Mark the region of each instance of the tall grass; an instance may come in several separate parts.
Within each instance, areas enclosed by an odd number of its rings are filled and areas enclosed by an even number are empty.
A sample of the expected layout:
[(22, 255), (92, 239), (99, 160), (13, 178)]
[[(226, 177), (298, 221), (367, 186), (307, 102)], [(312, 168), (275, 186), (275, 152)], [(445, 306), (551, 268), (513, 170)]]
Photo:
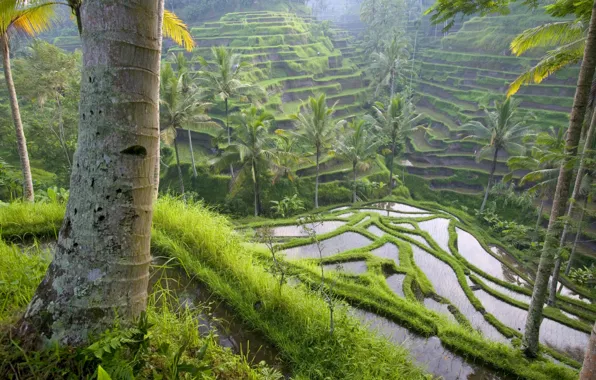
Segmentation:
[(7, 206), (0, 207), (0, 237), (5, 238), (9, 237), (12, 239), (25, 240), (30, 238), (53, 237), (57, 237), (65, 212), (64, 205), (57, 203), (34, 203), (14, 202)]

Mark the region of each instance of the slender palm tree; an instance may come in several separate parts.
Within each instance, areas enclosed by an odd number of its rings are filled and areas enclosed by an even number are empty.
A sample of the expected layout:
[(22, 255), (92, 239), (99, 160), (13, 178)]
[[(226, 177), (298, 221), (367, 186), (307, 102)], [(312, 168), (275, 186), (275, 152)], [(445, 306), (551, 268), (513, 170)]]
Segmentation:
[(270, 167), (271, 163), (276, 161), (275, 144), (273, 136), (269, 131), (270, 123), (274, 118), (272, 114), (267, 112), (260, 112), (257, 107), (253, 106), (234, 116), (232, 121), (233, 135), (232, 142), (225, 149), (224, 154), (214, 161), (223, 167), (233, 163), (240, 165), (239, 177), (250, 177), (253, 183), (254, 199), (254, 215), (258, 216), (262, 210), (261, 197), (260, 176), (266, 168)]
[[(53, 260), (16, 330), (29, 342), (37, 341), (40, 345), (48, 341), (75, 346), (85, 345), (89, 339), (113, 325), (116, 318), (130, 320), (138, 316), (146, 309), (149, 278), (151, 229), (153, 210), (153, 179), (159, 131), (159, 89), (160, 37), (159, 22), (161, 15), (158, 2), (151, 0), (136, 0), (133, 7), (129, 0), (85, 0), (80, 12), (84, 28), (82, 37), (83, 51), (78, 149), (74, 157), (70, 195)], [(130, 54), (136, 51), (144, 54)]]
[(496, 111), (486, 111), (486, 124), (474, 120), (462, 125), (461, 129), (472, 133), (463, 139), (470, 140), (483, 145), (476, 155), (478, 160), (492, 155), (492, 163), (487, 185), (485, 190), (485, 194), (481, 205), (480, 212), (484, 211), (492, 183), (497, 163), (498, 155), (500, 151), (505, 151), (509, 153), (518, 154), (523, 152), (522, 138), (528, 133), (528, 126), (525, 121), (517, 118), (516, 112), (518, 103), (511, 98), (507, 98), (503, 103), (496, 102)]
[(318, 197), (320, 166), (320, 160), (322, 155), (328, 152), (332, 143), (337, 136), (340, 127), (345, 124), (345, 120), (341, 120), (336, 122), (333, 119), (334, 107), (328, 107), (325, 93), (317, 97), (311, 97), (302, 105), (303, 111), (290, 117), (295, 121), (297, 129), (296, 135), (303, 143), (314, 150), (316, 170), (315, 185), (315, 208), (319, 207)]
[(581, 63), (575, 96), (570, 118), (569, 126), (567, 130), (564, 156), (562, 161), (548, 226), (538, 269), (536, 275), (532, 297), (528, 313), (522, 345), (527, 356), (536, 357), (538, 350), (540, 325), (542, 321), (542, 313), (547, 294), (549, 280), (554, 265), (553, 260), (559, 244), (558, 234), (559, 226), (559, 218), (565, 213), (573, 174), (573, 169), (570, 164), (577, 154), (582, 129), (589, 98), (591, 85), (596, 67), (596, 1), (593, 1), (584, 54)]
[(389, 191), (391, 192), (393, 188), (393, 181), (394, 163), (397, 152), (397, 147), (404, 142), (406, 137), (412, 133), (417, 128), (416, 123), (421, 119), (423, 115), (416, 115), (414, 112), (414, 105), (409, 101), (407, 96), (401, 95), (397, 95), (391, 99), (386, 106), (379, 102), (374, 106), (372, 115), (366, 115), (364, 119), (375, 127), (380, 137), (383, 144), (388, 144), (391, 154), (391, 158), (389, 162)]
[(347, 124), (343, 132), (343, 137), (338, 144), (336, 152), (340, 157), (352, 164), (353, 184), (353, 190), (352, 195), (353, 203), (356, 203), (357, 199), (356, 185), (357, 171), (366, 171), (370, 166), (370, 161), (375, 158), (380, 142), (373, 133), (372, 126), (363, 120), (355, 120)]
[[(205, 113), (205, 109), (210, 105), (204, 101), (206, 95), (199, 88), (186, 79), (189, 74), (185, 67), (181, 65), (180, 70), (173, 71), (171, 63), (166, 63), (163, 68), (161, 73), (160, 96), (160, 114), (161, 134), (167, 142), (173, 142), (176, 158), (181, 194), (185, 194), (184, 184), (180, 161), (178, 145), (176, 137), (178, 129), (187, 129), (189, 134), (189, 141), (192, 145), (192, 140), (191, 129), (202, 133), (206, 130), (221, 129), (219, 125), (210, 119)], [(191, 157), (193, 165), (193, 176), (197, 176), (194, 157), (191, 150)]]
[(389, 88), (391, 99), (395, 94), (395, 87), (398, 80), (402, 81), (406, 79), (408, 74), (413, 74), (407, 64), (410, 55), (409, 51), (410, 47), (408, 41), (402, 33), (394, 36), (391, 42), (383, 52), (376, 52), (371, 54), (371, 63), (369, 67), (371, 73), (374, 79), (372, 83), (375, 87), (375, 92), (377, 95), (382, 88)]
[(279, 178), (286, 178), (293, 182), (296, 178), (295, 169), (298, 165), (308, 162), (307, 158), (302, 155), (298, 150), (298, 145), (297, 141), (292, 134), (287, 131), (282, 129), (275, 130), (275, 143), (278, 161), (272, 168), (274, 176), (273, 182), (275, 183)]
[(21, 33), (29, 36), (33, 36), (50, 28), (55, 15), (53, 5), (38, 5), (28, 6), (24, 4), (20, 5), (15, 1), (10, 4), (3, 4), (0, 14), (0, 44), (2, 51), (4, 76), (8, 90), (9, 99), (17, 140), (17, 147), (19, 155), (23, 177), (23, 198), (27, 201), (33, 202), (34, 198), (34, 192), (30, 165), (26, 139), (21, 118), (19, 106), (13, 80), (10, 59), (10, 39), (13, 35)]
[[(241, 54), (235, 54), (228, 50), (222, 46), (217, 47), (212, 47), (211, 54), (215, 63), (211, 64), (201, 56), (199, 60), (204, 69), (198, 72), (198, 79), (202, 86), (213, 96), (223, 101), (225, 105), (225, 113), (228, 143), (232, 144), (231, 137), (232, 131), (229, 122), (229, 100), (234, 98), (245, 97), (261, 97), (265, 95), (265, 90), (259, 86), (244, 80), (247, 72), (251, 69), (251, 65), (247, 62), (242, 60)], [(234, 178), (234, 168), (230, 165), (230, 173)]]

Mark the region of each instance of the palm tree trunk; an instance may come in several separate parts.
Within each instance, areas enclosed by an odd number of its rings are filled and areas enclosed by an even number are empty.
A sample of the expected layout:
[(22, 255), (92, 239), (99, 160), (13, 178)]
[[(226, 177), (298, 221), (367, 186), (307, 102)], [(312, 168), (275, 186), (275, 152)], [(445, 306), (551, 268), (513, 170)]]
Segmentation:
[(593, 5), (584, 54), (581, 66), (566, 140), (565, 155), (562, 161), (545, 240), (541, 257), (535, 281), (532, 298), (528, 313), (523, 340), (523, 346), (527, 356), (536, 357), (538, 349), (540, 324), (542, 320), (542, 312), (546, 298), (549, 280), (553, 267), (553, 260), (558, 244), (557, 234), (559, 219), (563, 214), (566, 206), (573, 172), (568, 166), (570, 161), (576, 156), (591, 85), (596, 65), (596, 0)]
[(581, 189), (582, 181), (585, 169), (585, 157), (592, 144), (596, 127), (596, 112), (593, 112), (591, 122), (585, 137), (585, 141), (578, 169), (572, 194), (566, 215), (566, 219), (560, 239), (560, 249), (555, 261), (555, 267), (553, 271), (550, 289), (548, 304), (552, 306), (555, 304), (559, 275), (562, 263), (562, 259), (560, 254), (560, 250), (564, 247), (566, 241), (569, 225), (569, 221), (573, 216), (575, 201), (578, 197)]
[[(156, 146), (155, 153), (155, 161), (153, 182), (154, 186), (153, 193), (154, 191), (153, 197), (154, 201), (157, 200), (159, 193), (160, 176), (161, 162), (160, 156), (161, 150), (161, 128), (162, 127), (158, 126), (158, 134), (157, 136), (158, 140)], [(159, 15), (158, 27), (159, 45), (158, 49), (161, 53), (162, 50), (163, 38), (162, 28), (163, 30), (163, 24), (164, 0), (158, 0), (158, 9)], [(82, 23), (81, 25), (78, 31), (82, 32)], [(158, 94), (160, 90), (158, 85)]]
[(396, 145), (396, 137), (392, 137), (392, 148), (391, 159), (389, 164), (390, 168), (389, 181), (389, 193), (390, 195), (393, 189), (393, 180), (394, 164)]
[(573, 262), (575, 258), (575, 254), (578, 241), (581, 234), (582, 224), (584, 220), (585, 215), (585, 211), (587, 207), (588, 198), (587, 196), (584, 200), (583, 206), (579, 220), (579, 224), (577, 229), (576, 234), (572, 248), (567, 265), (565, 271), (565, 276), (569, 275), (569, 273), (572, 267)]
[(19, 106), (13, 80), (10, 62), (10, 53), (8, 35), (5, 33), (0, 36), (0, 43), (2, 47), (3, 63), (5, 80), (7, 85), (9, 99), (17, 140), (17, 147), (20, 159), (21, 168), (23, 177), (23, 198), (25, 201), (34, 202), (34, 192), (30, 165), (26, 140), (20, 114)]
[(261, 204), (260, 206), (259, 188), (259, 184), (258, 171), (256, 163), (253, 160), (252, 165), (252, 167), (254, 175), (254, 179), (253, 183), (254, 187), (254, 215), (259, 217), (260, 209)]
[(319, 179), (319, 167), (320, 153), (320, 149), (317, 145), (316, 152), (316, 170), (315, 189), (315, 208), (319, 207), (318, 199)]
[(393, 98), (395, 94), (395, 69), (393, 68), (392, 67), (390, 75), (391, 77), (391, 82), (390, 86), (391, 98)]
[(353, 203), (356, 203), (357, 199), (356, 201), (356, 163), (353, 163)]
[(197, 176), (196, 164), (195, 161), (193, 148), (192, 141), (192, 137), (191, 132), (189, 129), (188, 131), (189, 147), (190, 149), (191, 159), (193, 171), (193, 177), (196, 178)]
[(596, 376), (596, 323), (595, 323), (591, 333), (590, 339), (586, 351), (583, 364), (582, 369), (580, 373), (579, 380), (593, 380)]
[[(231, 129), (229, 123), (229, 111), (228, 98), (225, 98), (225, 105), (226, 125), (228, 141), (228, 147), (231, 143)], [(231, 177), (233, 182), (235, 175), (234, 176), (234, 171), (233, 164), (230, 164), (230, 171)]]
[(488, 181), (483, 200), (480, 210), (481, 214), (484, 211), (487, 201), (494, 175), (496, 168), (498, 156), (499, 148), (496, 148), (495, 151), (492, 164), (491, 170)]
[(543, 199), (541, 199), (540, 206), (538, 211), (538, 215), (535, 227), (536, 236), (538, 237), (539, 230), (542, 217), (542, 212), (543, 214), (545, 200)]
[(178, 139), (174, 138), (174, 145), (176, 158), (179, 181), (181, 193), (184, 198), (185, 194), (185, 191), (183, 177), (179, 156), (179, 152), (178, 147), (177, 140)]
[(151, 230), (153, 210), (153, 180), (159, 129), (159, 82), (160, 58), (158, 26), (160, 16), (158, 2), (153, 0), (85, 0), (82, 9), (83, 32), (82, 39), (83, 51), (78, 148), (74, 158), (70, 195), (54, 258), (18, 327), (18, 332), (29, 342), (41, 344), (44, 339), (51, 339), (61, 344), (84, 345), (89, 338), (112, 326), (116, 317), (129, 322), (146, 308), (149, 278)]

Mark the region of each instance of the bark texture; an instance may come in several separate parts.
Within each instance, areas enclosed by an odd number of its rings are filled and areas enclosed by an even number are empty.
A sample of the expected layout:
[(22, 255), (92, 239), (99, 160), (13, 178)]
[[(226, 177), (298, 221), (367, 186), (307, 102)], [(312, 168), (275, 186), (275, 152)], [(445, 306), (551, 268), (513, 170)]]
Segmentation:
[(184, 183), (179, 156), (179, 152), (178, 147), (177, 140), (178, 139), (174, 138), (174, 144), (177, 167), (177, 170), (179, 179), (179, 183), (182, 196), (184, 197), (185, 193)]
[[(158, 133), (158, 141), (156, 145), (155, 156), (155, 163), (153, 184), (154, 188), (154, 192), (153, 196), (154, 200), (157, 200), (159, 193), (160, 176), (161, 166), (161, 162), (160, 158), (161, 152), (161, 142), (160, 144), (161, 137), (161, 133)], [(159, 16), (158, 25), (159, 47), (160, 52), (162, 51), (163, 37), (163, 22), (164, 0), (158, 0), (158, 8)], [(161, 126), (158, 126), (158, 131), (161, 131)], [(158, 99), (160, 98), (158, 95)]]
[[(575, 208), (575, 202), (579, 197), (583, 178), (586, 167), (585, 156), (590, 149), (592, 144), (596, 127), (596, 112), (592, 112), (592, 118), (586, 135), (579, 166), (577, 172), (573, 190), (566, 214), (567, 219), (564, 225), (560, 240), (560, 249), (564, 248), (566, 242), (569, 229), (569, 221), (573, 216)], [(560, 251), (556, 258), (555, 265), (552, 276), (548, 304), (552, 306), (555, 305), (556, 300), (557, 288), (562, 261)]]
[(17, 97), (14, 85), (10, 61), (10, 55), (9, 40), (7, 34), (0, 34), (0, 42), (2, 50), (4, 74), (7, 86), (11, 111), (17, 139), (17, 149), (19, 154), (21, 167), (23, 178), (23, 197), (25, 201), (34, 202), (34, 192), (30, 165), (27, 146)]
[(591, 335), (585, 355), (583, 364), (582, 369), (580, 373), (579, 380), (592, 380), (596, 378), (596, 323), (592, 330)]
[(389, 185), (389, 193), (390, 195), (392, 191), (394, 186), (393, 185), (393, 180), (394, 164), (396, 145), (396, 136), (392, 136), (392, 151), (390, 164)]
[(192, 135), (190, 129), (188, 131), (189, 146), (191, 158), (192, 167), (193, 171), (193, 177), (197, 178), (196, 177), (198, 176), (196, 168), (196, 164), (194, 154), (192, 142)]
[(318, 197), (319, 182), (320, 166), (320, 149), (317, 145), (316, 150), (316, 169), (315, 190), (315, 208), (319, 208)]
[(99, 332), (112, 325), (116, 316), (127, 319), (138, 315), (146, 308), (150, 261), (150, 246), (156, 146), (158, 139), (160, 47), (159, 23), (160, 11), (158, 0), (84, 0), (81, 15), (84, 27), (82, 37), (83, 55), (78, 148), (74, 158), (70, 196), (54, 259), (18, 327), (21, 337), (38, 344), (48, 340), (70, 345), (85, 344), (90, 334)]
[(480, 212), (483, 212), (486, 206), (487, 201), (490, 190), (494, 176), (494, 173), (496, 169), (497, 162), (499, 149), (497, 148), (496, 147), (494, 154), (491, 170), (488, 181), (484, 196), (483, 201), (481, 205)]
[(560, 170), (544, 245), (537, 273), (523, 338), (523, 347), (527, 356), (533, 357), (537, 356), (539, 340), (539, 331), (542, 320), (542, 313), (547, 294), (550, 274), (552, 273), (554, 256), (558, 247), (557, 233), (559, 229), (559, 219), (563, 214), (566, 207), (573, 172), (568, 166), (569, 161), (576, 155), (579, 142), (590, 90), (596, 64), (596, 0), (593, 7), (583, 59), (579, 75), (569, 126), (566, 137), (565, 154)]

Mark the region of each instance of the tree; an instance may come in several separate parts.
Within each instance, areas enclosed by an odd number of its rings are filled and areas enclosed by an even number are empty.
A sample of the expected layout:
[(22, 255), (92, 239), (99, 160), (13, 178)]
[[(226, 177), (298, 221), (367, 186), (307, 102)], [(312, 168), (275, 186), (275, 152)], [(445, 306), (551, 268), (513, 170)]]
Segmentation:
[(15, 2), (7, 2), (7, 4), (3, 4), (0, 10), (0, 44), (2, 49), (3, 63), (3, 69), (8, 92), (9, 101), (14, 125), (17, 138), (17, 147), (20, 159), (21, 167), (23, 178), (23, 198), (30, 202), (34, 200), (34, 192), (30, 165), (26, 139), (24, 132), (18, 101), (13, 79), (10, 60), (10, 39), (13, 34), (23, 33), (29, 36), (33, 36), (50, 28), (54, 15), (54, 7), (50, 5), (38, 5), (30, 6), (24, 5), (19, 5)]
[(220, 165), (230, 165), (234, 163), (240, 164), (239, 177), (250, 177), (253, 183), (254, 199), (254, 215), (258, 216), (262, 209), (260, 190), (260, 182), (261, 170), (270, 166), (271, 162), (276, 161), (275, 146), (272, 135), (269, 131), (270, 123), (274, 119), (273, 115), (267, 112), (260, 112), (257, 107), (253, 106), (233, 116), (233, 135), (232, 142), (227, 146), (224, 154), (215, 161)]
[(370, 166), (370, 160), (376, 157), (376, 153), (379, 145), (379, 141), (369, 128), (371, 124), (367, 124), (364, 120), (356, 120), (347, 124), (343, 134), (344, 136), (340, 142), (337, 149), (337, 154), (345, 160), (352, 164), (353, 180), (353, 203), (357, 202), (356, 185), (356, 180), (357, 170), (367, 170)]
[(153, 196), (153, 178), (158, 140), (160, 48), (159, 21), (161, 17), (160, 2), (149, 0), (126, 1), (102, 0), (86, 0), (81, 9), (81, 19), (85, 27), (82, 35), (83, 57), (78, 148), (74, 158), (69, 199), (54, 258), (18, 327), (20, 335), (31, 342), (40, 344), (45, 339), (68, 345), (82, 345), (92, 336), (113, 325), (115, 316), (126, 319), (138, 316), (146, 307), (150, 263), (150, 243)]
[(160, 123), (161, 132), (166, 142), (174, 144), (181, 194), (185, 193), (177, 140), (177, 130), (187, 128), (189, 141), (191, 148), (191, 156), (193, 167), (193, 175), (197, 177), (196, 166), (192, 149), (192, 141), (191, 130), (202, 132), (220, 128), (219, 124), (212, 121), (205, 113), (206, 108), (209, 104), (204, 101), (205, 96), (204, 92), (190, 81), (190, 74), (184, 57), (181, 53), (176, 59), (177, 65), (177, 71), (173, 70), (171, 63), (165, 63), (161, 75)]
[(463, 139), (470, 140), (478, 143), (484, 146), (476, 154), (478, 160), (488, 156), (492, 155), (492, 163), (483, 201), (481, 205), (480, 212), (484, 211), (496, 168), (499, 151), (505, 151), (519, 154), (525, 149), (521, 144), (523, 136), (528, 133), (528, 127), (524, 120), (520, 120), (516, 118), (516, 112), (518, 103), (509, 98), (502, 103), (496, 102), (496, 111), (486, 111), (486, 124), (474, 120), (462, 125), (461, 129), (472, 133)]
[(394, 36), (390, 44), (384, 52), (372, 53), (371, 58), (372, 61), (369, 68), (374, 79), (372, 83), (376, 86), (376, 94), (383, 87), (389, 87), (391, 99), (395, 94), (395, 86), (398, 79), (406, 80), (406, 74), (411, 71), (406, 65), (408, 61), (409, 53), (409, 43), (403, 34), (399, 34)]
[(590, 339), (586, 351), (582, 368), (580, 373), (579, 380), (589, 380), (593, 379), (596, 375), (596, 323), (595, 323), (591, 333)]
[(415, 115), (414, 110), (414, 105), (409, 101), (407, 96), (401, 95), (397, 95), (391, 99), (387, 106), (377, 102), (373, 109), (372, 115), (366, 115), (365, 120), (376, 128), (383, 144), (388, 144), (390, 149), (391, 157), (389, 163), (389, 191), (391, 192), (393, 188), (393, 181), (394, 163), (397, 152), (398, 145), (404, 142), (406, 137), (412, 133), (417, 128), (416, 124), (422, 117), (422, 115)]
[[(264, 96), (265, 92), (261, 87), (245, 81), (245, 74), (250, 70), (251, 66), (248, 62), (242, 60), (241, 54), (235, 54), (228, 50), (224, 46), (212, 47), (211, 54), (214, 61), (214, 65), (210, 65), (202, 56), (198, 59), (204, 69), (198, 72), (198, 80), (205, 88), (210, 93), (216, 98), (224, 101), (228, 144), (231, 144), (231, 136), (232, 132), (229, 122), (229, 100), (238, 97)], [(230, 165), (230, 173), (234, 179), (234, 168)]]
[(317, 97), (311, 97), (302, 105), (303, 111), (290, 117), (296, 122), (297, 136), (302, 142), (314, 149), (316, 169), (315, 186), (315, 208), (319, 208), (318, 197), (320, 166), (320, 160), (322, 155), (328, 152), (333, 141), (337, 137), (338, 128), (345, 123), (345, 119), (337, 122), (333, 122), (334, 107), (328, 107), (325, 93)]
[(523, 346), (527, 355), (533, 357), (537, 355), (540, 325), (542, 321), (542, 312), (546, 298), (550, 275), (553, 268), (553, 259), (557, 250), (558, 242), (559, 219), (563, 214), (567, 204), (573, 171), (569, 164), (576, 156), (580, 138), (591, 85), (594, 75), (596, 64), (596, 0), (592, 5), (592, 11), (585, 48), (576, 89), (566, 140), (565, 153), (562, 161), (545, 240), (537, 273), (523, 339)]

